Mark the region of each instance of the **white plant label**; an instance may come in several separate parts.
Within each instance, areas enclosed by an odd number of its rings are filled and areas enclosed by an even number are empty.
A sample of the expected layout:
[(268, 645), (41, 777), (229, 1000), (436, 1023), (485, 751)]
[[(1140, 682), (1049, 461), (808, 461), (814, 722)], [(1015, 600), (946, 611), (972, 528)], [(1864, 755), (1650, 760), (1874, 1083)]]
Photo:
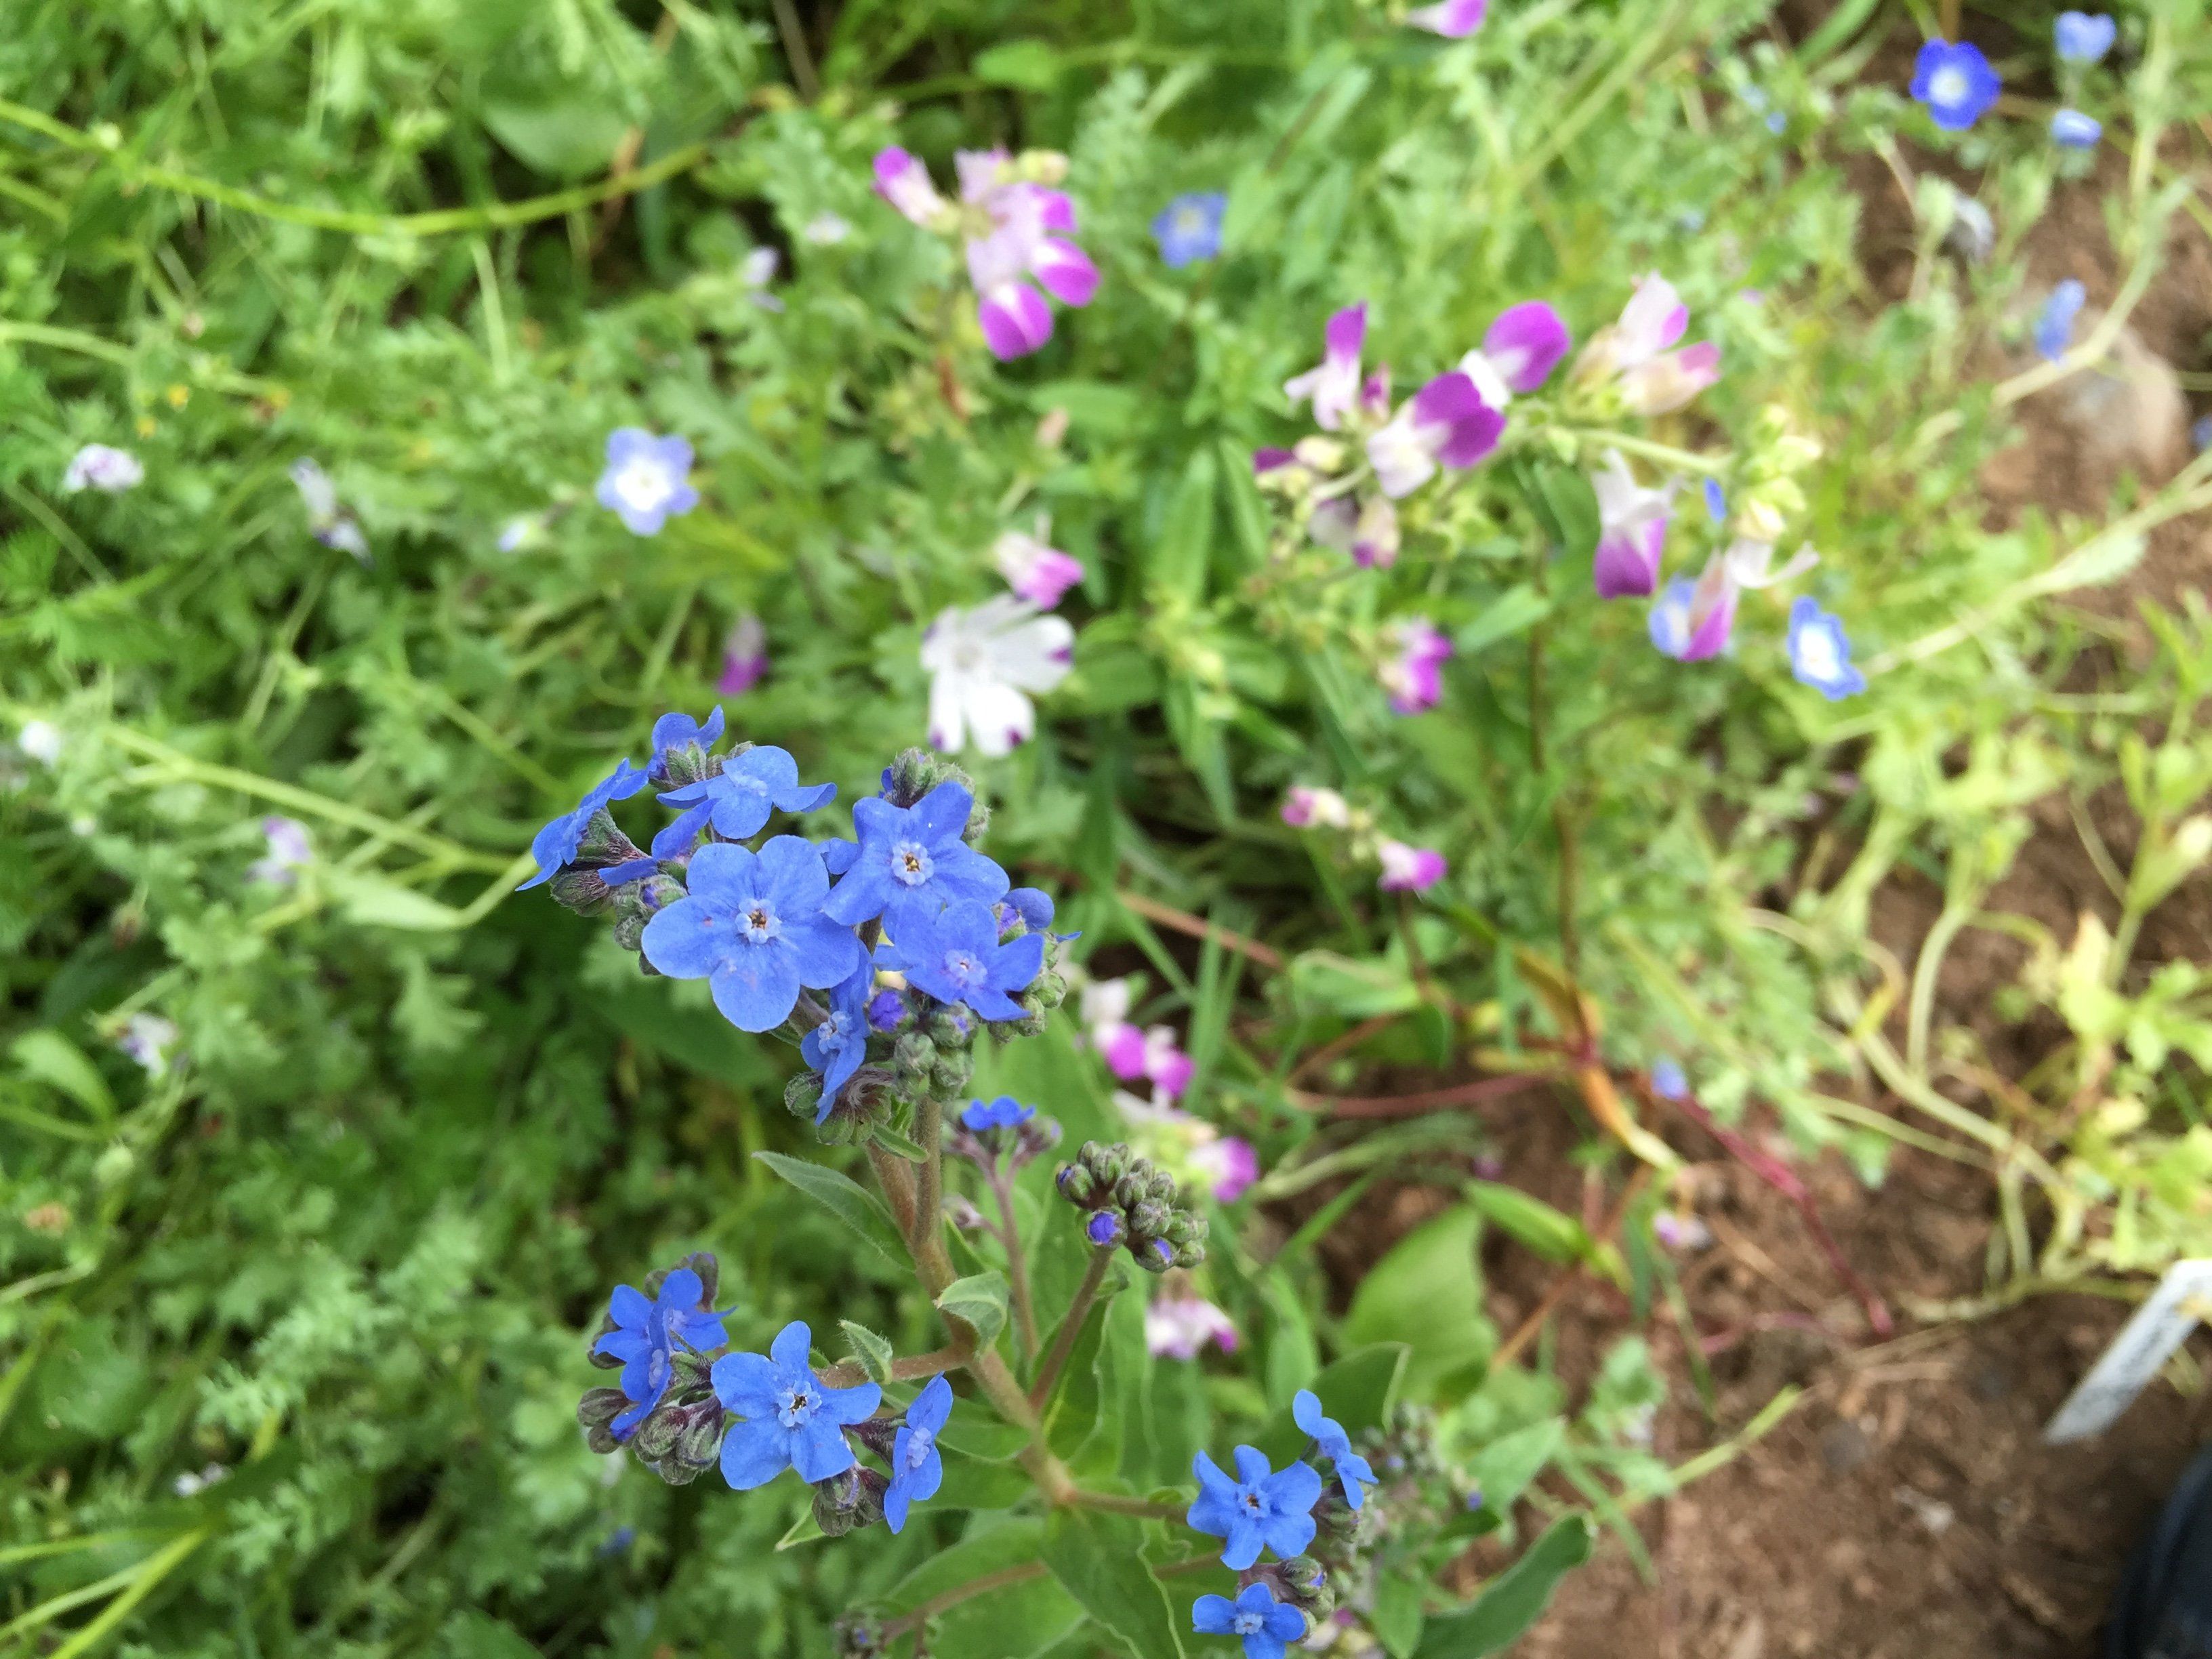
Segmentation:
[(2179, 1262), (2169, 1270), (2154, 1293), (2136, 1311), (2045, 1427), (2043, 1438), (2049, 1445), (2074, 1443), (2103, 1432), (2130, 1407), (2200, 1322), (2212, 1320), (2212, 1258)]

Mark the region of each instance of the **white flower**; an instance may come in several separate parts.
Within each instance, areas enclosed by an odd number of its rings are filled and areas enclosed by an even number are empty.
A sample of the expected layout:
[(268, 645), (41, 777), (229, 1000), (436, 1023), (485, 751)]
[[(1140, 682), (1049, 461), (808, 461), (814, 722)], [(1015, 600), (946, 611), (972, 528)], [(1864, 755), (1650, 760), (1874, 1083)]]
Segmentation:
[(1050, 690), (1066, 678), (1072, 663), (1074, 628), (1060, 617), (1040, 613), (1036, 605), (1012, 595), (1001, 595), (971, 608), (947, 607), (933, 623), (921, 641), (920, 665), (931, 674), (928, 742), (941, 752), (957, 752), (970, 743), (987, 757), (1004, 756), (1034, 733), (1035, 709), (1030, 695)]
[(23, 754), (49, 767), (57, 763), (64, 746), (64, 739), (59, 729), (50, 722), (35, 719), (23, 724), (17, 738), (17, 747)]
[(110, 494), (119, 493), (141, 483), (144, 476), (143, 465), (131, 453), (106, 445), (95, 443), (83, 446), (69, 462), (61, 486), (64, 494), (75, 494), (88, 487)]
[(739, 279), (756, 305), (768, 310), (780, 312), (785, 308), (783, 301), (767, 291), (778, 270), (781, 256), (775, 247), (763, 246), (755, 248), (745, 256), (739, 267)]
[(160, 1077), (171, 1068), (170, 1050), (177, 1042), (178, 1030), (173, 1022), (157, 1014), (141, 1012), (131, 1016), (117, 1042), (117, 1047), (153, 1077)]
[(802, 229), (801, 234), (805, 240), (817, 246), (829, 246), (842, 243), (851, 234), (850, 223), (836, 212), (825, 210), (813, 216)]

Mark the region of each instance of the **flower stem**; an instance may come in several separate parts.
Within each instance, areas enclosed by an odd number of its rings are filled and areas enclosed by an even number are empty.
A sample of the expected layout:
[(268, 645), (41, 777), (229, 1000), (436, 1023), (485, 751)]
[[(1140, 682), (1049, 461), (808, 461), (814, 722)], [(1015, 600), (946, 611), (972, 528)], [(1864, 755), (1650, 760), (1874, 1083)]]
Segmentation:
[(942, 1182), (943, 1131), (943, 1104), (933, 1096), (921, 1101), (916, 1115), (915, 1137), (926, 1152), (917, 1182), (913, 1241), (917, 1258), (941, 1240), (943, 1220)]
[(1012, 1172), (1000, 1163), (994, 1165), (988, 1178), (1000, 1212), (1002, 1225), (999, 1236), (1006, 1253), (1010, 1290), (1023, 1358), (1032, 1360), (1038, 1352), (1040, 1341), (1026, 1263), (1020, 1241), (1012, 1190)]
[(1054, 1345), (1029, 1393), (1027, 1401), (1032, 1411), (1042, 1409), (1073, 1348), (1113, 1260), (1113, 1250), (1093, 1249), (1087, 1272), (1057, 1332)]
[[(973, 1356), (973, 1345), (963, 1332), (946, 1346), (924, 1354), (896, 1358), (890, 1362), (890, 1375), (892, 1381), (918, 1381), (964, 1366)], [(851, 1387), (867, 1380), (866, 1370), (859, 1360), (846, 1360), (823, 1369), (819, 1375), (823, 1382), (832, 1387)]]
[(1563, 426), (1551, 426), (1538, 429), (1570, 438), (1583, 445), (1614, 448), (1629, 454), (1700, 474), (1716, 475), (1726, 470), (1729, 457), (1707, 455), (1626, 434), (1604, 430)]

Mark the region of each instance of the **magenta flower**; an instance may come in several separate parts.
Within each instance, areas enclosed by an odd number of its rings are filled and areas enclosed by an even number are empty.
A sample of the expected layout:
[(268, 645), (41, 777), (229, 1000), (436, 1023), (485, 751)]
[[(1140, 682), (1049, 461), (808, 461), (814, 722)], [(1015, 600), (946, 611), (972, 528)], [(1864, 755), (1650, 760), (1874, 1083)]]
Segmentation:
[(1648, 416), (1668, 413), (1683, 407), (1719, 379), (1720, 349), (1715, 343), (1703, 342), (1659, 356), (1622, 373), (1619, 386), (1628, 412)]
[(1391, 708), (1401, 714), (1413, 714), (1434, 707), (1441, 697), (1441, 665), (1453, 654), (1452, 642), (1425, 618), (1414, 617), (1397, 624), (1398, 654), (1382, 666), (1378, 677), (1389, 696)]
[(1284, 383), (1285, 394), (1294, 404), (1311, 399), (1316, 423), (1326, 431), (1338, 430), (1360, 395), (1360, 361), (1366, 326), (1366, 308), (1364, 301), (1334, 313), (1326, 325), (1324, 358), (1320, 364)]
[(1526, 301), (1509, 307), (1492, 322), (1479, 350), (1468, 353), (1459, 368), (1474, 381), (1486, 403), (1502, 410), (1514, 393), (1528, 393), (1540, 389), (1571, 347), (1571, 333), (1554, 307), (1544, 301)]
[(880, 151), (874, 159), (875, 188), (878, 195), (909, 221), (926, 228), (938, 228), (947, 214), (947, 205), (934, 188), (925, 165), (904, 149), (894, 145)]
[(1224, 1135), (1202, 1144), (1191, 1152), (1188, 1161), (1194, 1171), (1205, 1182), (1214, 1198), (1220, 1202), (1232, 1202), (1257, 1181), (1259, 1168), (1256, 1151), (1249, 1141), (1234, 1135)]
[(769, 665), (763, 625), (757, 617), (749, 612), (740, 616), (725, 637), (723, 667), (715, 686), (720, 696), (731, 698), (746, 693), (764, 676)]
[(1308, 517), (1307, 530), (1315, 544), (1349, 554), (1355, 563), (1364, 568), (1387, 568), (1395, 564), (1402, 542), (1395, 507), (1387, 496), (1377, 495), (1358, 502), (1342, 495), (1316, 503)]
[(1154, 1356), (1188, 1361), (1195, 1358), (1210, 1340), (1225, 1352), (1235, 1352), (1239, 1340), (1236, 1328), (1224, 1311), (1209, 1301), (1190, 1294), (1164, 1293), (1146, 1308), (1145, 1323), (1148, 1351)]
[(1431, 379), (1386, 425), (1370, 438), (1365, 451), (1383, 495), (1393, 499), (1402, 498), (1434, 476), (1439, 466), (1462, 469), (1473, 466), (1495, 449), (1506, 423), (1504, 413), (1485, 403), (1473, 380), (1463, 372), (1451, 371)]
[(1012, 531), (1000, 534), (994, 546), (994, 560), (1016, 596), (1048, 610), (1056, 605), (1067, 589), (1084, 580), (1085, 566), (1071, 555), (1050, 546), (1040, 538), (1044, 528), (1040, 524), (1038, 536)]
[(1641, 486), (1618, 451), (1607, 450), (1605, 467), (1591, 477), (1601, 514), (1601, 532), (1594, 562), (1594, 585), (1600, 598), (1650, 594), (1656, 588), (1678, 480), (1671, 480), (1657, 489)]
[(1439, 3), (1419, 7), (1408, 13), (1406, 24), (1450, 39), (1461, 39), (1471, 35), (1481, 26), (1486, 16), (1487, 0), (1443, 0)]
[(1141, 1030), (1121, 1021), (1093, 1033), (1110, 1070), (1124, 1083), (1149, 1079), (1158, 1094), (1172, 1101), (1188, 1085), (1195, 1064), (1177, 1045), (1173, 1029), (1163, 1024)]
[(1376, 853), (1382, 868), (1377, 884), (1381, 890), (1423, 892), (1441, 880), (1449, 869), (1443, 855), (1433, 849), (1416, 848), (1393, 839), (1385, 839), (1377, 843)]
[(1324, 827), (1342, 829), (1349, 826), (1350, 805), (1340, 793), (1329, 788), (1295, 785), (1288, 790), (1279, 812), (1283, 823), (1293, 828)]

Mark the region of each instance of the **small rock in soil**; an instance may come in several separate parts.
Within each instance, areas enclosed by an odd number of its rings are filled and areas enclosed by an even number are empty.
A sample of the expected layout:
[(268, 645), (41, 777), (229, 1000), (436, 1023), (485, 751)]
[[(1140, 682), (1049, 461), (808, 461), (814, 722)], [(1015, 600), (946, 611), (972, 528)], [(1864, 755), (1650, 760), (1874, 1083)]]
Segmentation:
[(1829, 1425), (1820, 1436), (1820, 1449), (1824, 1462), (1832, 1473), (1844, 1474), (1861, 1467), (1875, 1455), (1875, 1444), (1857, 1423), (1840, 1419)]

